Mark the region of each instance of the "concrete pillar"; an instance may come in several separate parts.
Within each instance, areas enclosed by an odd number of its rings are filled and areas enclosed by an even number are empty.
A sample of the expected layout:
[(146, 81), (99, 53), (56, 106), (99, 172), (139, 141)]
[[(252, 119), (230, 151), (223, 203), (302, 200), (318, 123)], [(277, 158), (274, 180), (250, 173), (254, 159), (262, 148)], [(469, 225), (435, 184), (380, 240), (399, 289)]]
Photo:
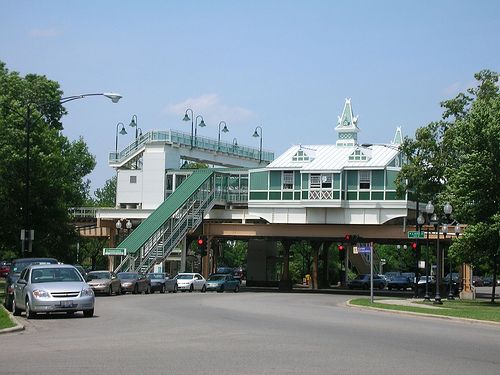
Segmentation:
[(182, 273), (182, 272), (186, 272), (187, 256), (187, 241), (185, 237), (181, 242), (180, 244), (181, 252), (181, 256), (180, 267), (179, 272)]
[(321, 245), (321, 241), (311, 241), (312, 253), (313, 257), (312, 278), (312, 289), (317, 289), (319, 288), (318, 279), (318, 267), (319, 249)]
[(281, 242), (283, 246), (284, 251), (283, 256), (283, 269), (280, 282), (279, 283), (279, 289), (282, 290), (291, 290), (292, 288), (292, 282), (290, 279), (289, 269), (290, 247), (292, 243), (290, 240), (281, 240)]

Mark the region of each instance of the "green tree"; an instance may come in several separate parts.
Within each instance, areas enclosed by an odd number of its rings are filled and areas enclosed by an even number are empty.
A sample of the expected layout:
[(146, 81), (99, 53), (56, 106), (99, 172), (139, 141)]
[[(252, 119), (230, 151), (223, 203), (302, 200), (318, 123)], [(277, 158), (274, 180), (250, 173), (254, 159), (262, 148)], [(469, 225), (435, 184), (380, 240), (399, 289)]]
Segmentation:
[[(52, 255), (63, 261), (70, 261), (68, 249), (76, 240), (76, 234), (69, 221), (68, 207), (81, 206), (89, 194), (89, 181), (83, 178), (95, 167), (95, 159), (89, 152), (83, 139), (71, 142), (61, 134), (63, 127), (60, 119), (67, 112), (60, 102), (62, 93), (57, 82), (49, 80), (44, 76), (29, 74), (24, 77), (15, 72), (9, 72), (4, 63), (0, 61), (0, 126), (2, 130), (0, 141), (0, 225), (0, 251), (14, 251), (20, 255), (20, 230), (26, 227), (28, 212), (31, 229), (35, 229), (35, 237), (33, 255)], [(30, 144), (29, 195), (29, 207), (26, 211), (27, 201), (27, 144)], [(29, 143), (27, 142), (26, 129), (30, 130)]]
[(107, 180), (103, 188), (97, 188), (94, 194), (95, 198), (91, 200), (92, 205), (99, 207), (115, 207), (116, 203), (116, 198), (117, 178), (118, 177), (114, 176)]
[[(500, 261), (499, 241), (500, 231), (499, 211), (500, 193), (498, 187), (500, 183), (500, 97), (498, 85), (499, 74), (486, 69), (474, 75), (478, 85), (441, 104), (444, 109), (443, 120), (435, 122), (417, 130), (415, 140), (406, 139), (401, 148), (408, 157), (409, 164), (403, 167), (398, 179), (398, 189), (418, 190), (420, 197), (436, 201), (436, 206), (441, 206), (446, 202), (450, 202), (454, 208), (453, 217), (460, 222), (468, 225), (463, 236), (454, 241), (450, 249), (451, 256), (455, 261), (469, 262), (477, 266), (487, 264), (496, 278)], [(492, 301), (494, 301), (495, 288), (493, 288)]]
[(222, 257), (218, 260), (219, 265), (223, 265), (229, 267), (241, 267), (246, 268), (247, 259), (248, 243), (245, 241), (226, 241), (222, 243)]

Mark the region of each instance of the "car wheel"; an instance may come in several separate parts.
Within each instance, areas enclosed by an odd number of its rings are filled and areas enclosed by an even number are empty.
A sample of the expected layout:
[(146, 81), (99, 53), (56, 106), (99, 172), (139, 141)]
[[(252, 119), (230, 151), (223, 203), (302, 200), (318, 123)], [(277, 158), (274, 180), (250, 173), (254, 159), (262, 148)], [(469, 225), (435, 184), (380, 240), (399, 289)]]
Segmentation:
[(239, 285), (238, 283), (235, 287), (234, 292), (235, 293), (239, 292)]
[(15, 302), (15, 299), (12, 304), (12, 312), (14, 316), (18, 316), (21, 315), (21, 311), (17, 306)]
[(112, 286), (109, 286), (108, 294), (110, 297), (113, 293), (112, 288)]
[(150, 294), (151, 292), (151, 287), (148, 285), (145, 292), (146, 294)]
[(370, 289), (369, 288), (368, 284), (364, 284), (363, 287), (363, 289), (368, 290), (366, 289)]
[(165, 285), (163, 285), (160, 290), (160, 293), (164, 294), (165, 292)]
[(85, 310), (83, 311), (84, 317), (89, 318), (89, 317), (93, 317), (94, 313), (94, 309), (89, 309), (91, 310)]
[(385, 288), (385, 285), (384, 284), (380, 284), (379, 286), (379, 290), (380, 288), (381, 290)]
[(119, 286), (117, 292), (116, 293), (117, 295), (121, 295), (122, 293), (121, 286)]
[(190, 293), (193, 292), (194, 288), (193, 284), (191, 284), (189, 290)]
[(205, 293), (206, 291), (206, 285), (203, 285), (202, 289), (201, 290), (202, 293)]
[(133, 290), (133, 294), (138, 294), (139, 290), (138, 291), (138, 286), (136, 283)]
[(9, 295), (8, 295), (5, 302), (5, 306), (7, 310), (12, 311), (13, 305), (13, 300), (14, 300), (13, 296)]
[(32, 311), (29, 300), (28, 298), (26, 301), (26, 318), (29, 319), (33, 319), (35, 318), (37, 314), (36, 313)]
[(177, 293), (178, 289), (178, 285), (176, 284), (175, 284), (173, 289), (173, 293)]
[(389, 286), (388, 289), (390, 292), (392, 289), (392, 287)]
[(224, 291), (224, 285), (221, 285), (220, 289), (216, 292), (220, 293), (223, 293)]
[(72, 316), (76, 313), (73, 311), (68, 311), (67, 310), (66, 315), (71, 316)]

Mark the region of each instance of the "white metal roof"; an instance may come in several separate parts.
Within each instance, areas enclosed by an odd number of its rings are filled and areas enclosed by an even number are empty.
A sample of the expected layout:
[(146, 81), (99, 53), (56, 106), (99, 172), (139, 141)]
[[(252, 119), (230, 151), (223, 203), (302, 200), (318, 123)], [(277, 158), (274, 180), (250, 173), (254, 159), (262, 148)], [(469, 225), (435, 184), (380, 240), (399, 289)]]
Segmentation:
[[(299, 169), (303, 171), (340, 171), (344, 169), (380, 169), (386, 167), (394, 158), (399, 152), (396, 145), (373, 145), (365, 147), (360, 145), (350, 146), (322, 145), (298, 145), (292, 146), (267, 166), (267, 169)], [(370, 158), (365, 161), (357, 161), (349, 160), (349, 156), (358, 149)], [(299, 149), (311, 157), (310, 161), (297, 162), (292, 159)]]

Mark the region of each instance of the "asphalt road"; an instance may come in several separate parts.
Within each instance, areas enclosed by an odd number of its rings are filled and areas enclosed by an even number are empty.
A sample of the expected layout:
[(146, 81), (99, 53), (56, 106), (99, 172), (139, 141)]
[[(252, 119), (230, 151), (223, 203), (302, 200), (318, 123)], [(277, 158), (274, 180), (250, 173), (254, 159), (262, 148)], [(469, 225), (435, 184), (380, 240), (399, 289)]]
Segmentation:
[(0, 374), (121, 374), (363, 374), (454, 374), (500, 374), (500, 327), (478, 323), (467, 323), (444, 319), (432, 319), (345, 307), (345, 301), (350, 297), (341, 295), (262, 293), (247, 293), (238, 294), (190, 293), (98, 297), (95, 318), (85, 318), (79, 313), (73, 317), (59, 316), (44, 317), (31, 321), (20, 319), (26, 326), (25, 331), (0, 336)]

